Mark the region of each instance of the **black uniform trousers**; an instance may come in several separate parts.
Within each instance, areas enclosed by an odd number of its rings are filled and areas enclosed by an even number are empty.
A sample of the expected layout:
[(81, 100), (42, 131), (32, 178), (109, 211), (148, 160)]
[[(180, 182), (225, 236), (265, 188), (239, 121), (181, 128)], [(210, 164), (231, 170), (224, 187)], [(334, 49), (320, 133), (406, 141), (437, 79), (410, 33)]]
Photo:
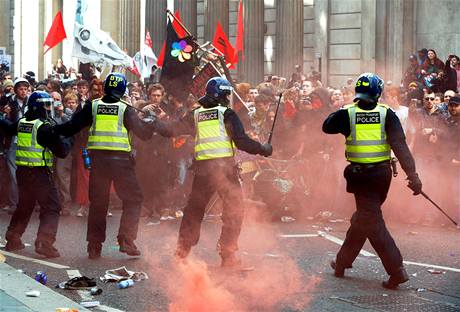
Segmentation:
[(59, 200), (57, 189), (55, 186), (51, 171), (46, 167), (30, 167), (18, 166), (16, 173), (18, 187), (19, 199), (18, 206), (13, 215), (6, 234), (6, 240), (11, 239), (20, 238), (24, 233), (32, 215), (36, 202), (40, 204), (40, 213), (39, 217), (40, 221), (37, 236), (37, 241), (45, 241), (53, 244), (56, 238), (61, 207)]
[(351, 225), (347, 232), (345, 240), (338, 254), (336, 260), (337, 264), (345, 268), (351, 268), (353, 262), (358, 255), (366, 240), (368, 239), (380, 258), (386, 271), (390, 275), (397, 274), (403, 265), (401, 254), (392, 237), (386, 227), (382, 215), (381, 206), (385, 200), (388, 192), (392, 176), (391, 168), (389, 163), (382, 164), (364, 165), (351, 164), (346, 167), (344, 173), (347, 183), (347, 191), (354, 194), (356, 203), (357, 210), (353, 215), (351, 219)]
[(90, 203), (88, 219), (87, 240), (89, 242), (101, 243), (105, 241), (106, 235), (106, 219), (109, 203), (110, 193), (112, 182), (115, 189), (116, 193), (122, 202), (122, 212), (119, 229), (118, 237), (130, 241), (134, 241), (137, 236), (141, 206), (143, 199), (142, 193), (135, 172), (134, 165), (134, 161), (128, 154), (117, 157), (107, 156), (102, 152), (98, 152), (91, 153), (91, 169), (89, 181), (89, 199)]
[(185, 209), (179, 232), (178, 246), (188, 248), (197, 244), (200, 236), (200, 230), (206, 207), (213, 194), (217, 192), (223, 202), (222, 222), (223, 222), (221, 233), (218, 246), (221, 256), (225, 257), (235, 252), (238, 248), (238, 240), (240, 233), (244, 214), (243, 197), (238, 170), (234, 162), (233, 158), (195, 161), (194, 166), (195, 174), (189, 199)]

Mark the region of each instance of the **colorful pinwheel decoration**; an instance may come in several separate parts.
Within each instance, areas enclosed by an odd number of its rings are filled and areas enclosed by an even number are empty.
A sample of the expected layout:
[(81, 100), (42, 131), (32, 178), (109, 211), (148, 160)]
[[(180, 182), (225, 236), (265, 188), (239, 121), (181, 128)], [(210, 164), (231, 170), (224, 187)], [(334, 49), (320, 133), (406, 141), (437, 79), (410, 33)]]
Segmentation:
[(192, 54), (191, 53), (193, 49), (192, 46), (188, 45), (186, 41), (184, 40), (179, 41), (181, 42), (174, 42), (172, 45), (171, 55), (176, 58), (182, 63), (190, 59)]

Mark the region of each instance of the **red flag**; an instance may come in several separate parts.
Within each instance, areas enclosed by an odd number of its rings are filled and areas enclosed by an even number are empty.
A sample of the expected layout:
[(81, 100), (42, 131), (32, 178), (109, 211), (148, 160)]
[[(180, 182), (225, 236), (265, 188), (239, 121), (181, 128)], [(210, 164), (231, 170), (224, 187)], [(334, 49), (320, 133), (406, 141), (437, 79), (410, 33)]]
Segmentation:
[(182, 23), (179, 11), (175, 11), (174, 16), (175, 17), (173, 21), (173, 27), (177, 34), (179, 38), (183, 38), (187, 36), (187, 32), (185, 30), (180, 24), (179, 22), (181, 22)]
[(166, 41), (164, 41), (161, 51), (157, 60), (157, 64), (160, 68), (161, 66), (162, 68), (164, 61), (166, 46)]
[(153, 48), (153, 42), (150, 35), (150, 32), (147, 30), (145, 38), (145, 45), (146, 45), (151, 48)]
[(132, 73), (138, 77), (140, 78), (141, 76), (134, 60), (134, 57), (132, 63), (131, 67), (126, 68)]
[(244, 22), (243, 24), (244, 18), (243, 4), (242, 0), (240, 0), (238, 14), (237, 25), (236, 46), (235, 57), (234, 59), (236, 64), (238, 61), (238, 52), (242, 51), (241, 52), (242, 56), (242, 60), (244, 60)]
[(50, 29), (43, 44), (44, 48), (44, 54), (49, 50), (58, 44), (63, 40), (66, 38), (66, 33), (64, 28), (62, 16), (61, 11), (60, 12), (59, 10), (54, 19)]
[(217, 49), (219, 54), (223, 54), (225, 58), (227, 64), (229, 63), (231, 64), (230, 68), (234, 68), (235, 63), (236, 65), (235, 58), (235, 50), (229, 41), (221, 26), (220, 22), (218, 22), (215, 35), (213, 41), (213, 46)]

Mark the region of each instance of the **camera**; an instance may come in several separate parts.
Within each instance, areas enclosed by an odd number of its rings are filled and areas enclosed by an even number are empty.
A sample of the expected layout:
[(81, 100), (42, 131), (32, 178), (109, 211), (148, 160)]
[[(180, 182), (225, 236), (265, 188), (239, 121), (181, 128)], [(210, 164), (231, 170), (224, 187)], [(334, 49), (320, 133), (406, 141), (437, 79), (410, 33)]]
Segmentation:
[(303, 97), (300, 99), (300, 103), (303, 105), (310, 105), (311, 103), (311, 97), (309, 96), (305, 96), (307, 97)]

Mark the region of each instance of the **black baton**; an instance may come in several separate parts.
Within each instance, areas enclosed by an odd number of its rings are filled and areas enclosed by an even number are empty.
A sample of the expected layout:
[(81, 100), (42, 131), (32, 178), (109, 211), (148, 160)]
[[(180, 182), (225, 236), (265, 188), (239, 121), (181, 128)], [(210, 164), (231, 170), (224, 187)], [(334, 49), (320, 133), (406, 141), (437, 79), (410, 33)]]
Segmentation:
[(271, 144), (273, 133), (277, 117), (280, 104), (282, 96), (282, 91), (279, 95), (279, 97), (277, 105), (273, 122), (270, 133), (269, 132), (268, 144)]
[(427, 194), (422, 191), (421, 190), (421, 194), (429, 201), (440, 211), (452, 222), (457, 226), (458, 226), (457, 222), (455, 221), (434, 202)]

